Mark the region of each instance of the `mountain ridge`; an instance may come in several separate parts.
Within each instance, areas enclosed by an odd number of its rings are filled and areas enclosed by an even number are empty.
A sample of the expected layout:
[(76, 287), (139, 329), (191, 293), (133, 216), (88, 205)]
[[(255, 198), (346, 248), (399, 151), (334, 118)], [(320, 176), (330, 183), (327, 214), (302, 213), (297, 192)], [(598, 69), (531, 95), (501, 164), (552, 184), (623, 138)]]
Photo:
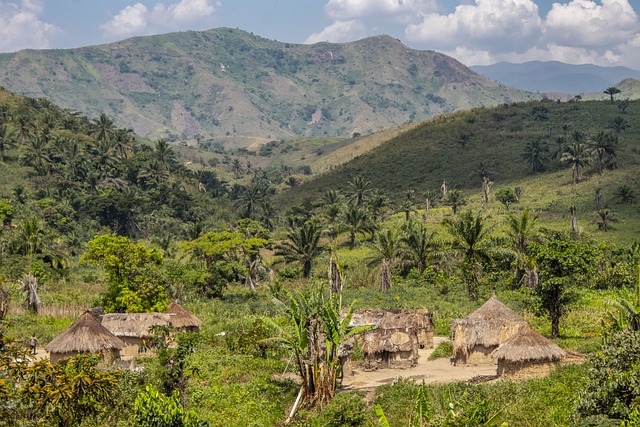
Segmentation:
[(349, 137), (355, 133), (366, 134), (411, 121), (420, 121), (445, 112), (507, 102), (535, 99), (540, 96), (504, 86), (477, 74), (456, 60), (437, 52), (411, 49), (389, 36), (377, 36), (342, 44), (324, 42), (311, 45), (301, 45), (268, 40), (240, 30), (220, 28), (204, 31), (192, 31), (134, 38), (114, 43), (73, 49), (26, 51), (0, 55), (0, 84), (14, 92), (33, 97), (46, 97), (62, 107), (75, 109), (94, 117), (102, 113), (115, 118), (117, 123), (149, 138), (190, 139), (199, 135), (232, 146), (248, 146), (273, 140), (319, 135)]

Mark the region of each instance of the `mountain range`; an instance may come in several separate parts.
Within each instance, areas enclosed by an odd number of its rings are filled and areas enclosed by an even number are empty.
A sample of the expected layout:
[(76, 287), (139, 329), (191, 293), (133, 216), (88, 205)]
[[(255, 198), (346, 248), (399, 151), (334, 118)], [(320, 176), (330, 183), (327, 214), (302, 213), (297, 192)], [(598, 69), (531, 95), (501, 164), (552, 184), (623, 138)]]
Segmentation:
[(627, 78), (640, 79), (640, 71), (624, 67), (605, 67), (588, 64), (575, 65), (554, 61), (531, 61), (519, 64), (503, 62), (484, 66), (470, 66), (472, 70), (502, 84), (527, 91), (542, 93), (567, 93), (575, 95), (597, 92), (601, 92), (608, 87), (615, 86)]
[(301, 45), (268, 40), (240, 30), (219, 28), (205, 31), (192, 31), (133, 38), (116, 43), (72, 49), (30, 50), (0, 54), (0, 85), (14, 92), (32, 97), (45, 97), (62, 107), (79, 111), (92, 117), (103, 113), (116, 119), (116, 123), (146, 137), (173, 140), (201, 138), (223, 143), (230, 147), (247, 147), (269, 141), (315, 135), (349, 137), (355, 134), (367, 134), (411, 121), (420, 121), (439, 114), (468, 108), (541, 98), (539, 94), (530, 93), (502, 85), (476, 73), (456, 60), (441, 53), (411, 49), (390, 36), (377, 36), (345, 44), (325, 43)]

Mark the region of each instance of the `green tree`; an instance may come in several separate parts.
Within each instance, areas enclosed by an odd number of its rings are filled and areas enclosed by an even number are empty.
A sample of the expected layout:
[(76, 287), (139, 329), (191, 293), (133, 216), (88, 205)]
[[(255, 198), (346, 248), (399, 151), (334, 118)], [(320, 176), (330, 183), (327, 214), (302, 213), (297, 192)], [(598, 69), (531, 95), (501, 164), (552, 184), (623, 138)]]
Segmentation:
[(292, 228), (288, 231), (287, 236), (288, 240), (277, 245), (276, 250), (276, 255), (284, 257), (285, 261), (290, 262), (300, 262), (303, 268), (302, 272), (304, 278), (308, 278), (311, 272), (313, 260), (321, 253), (322, 249), (320, 242), (322, 231), (316, 222), (312, 221), (308, 221), (303, 224)]
[(93, 129), (90, 133), (95, 136), (98, 141), (110, 143), (114, 136), (116, 132), (116, 128), (112, 119), (109, 118), (106, 114), (102, 113), (98, 118), (93, 120)]
[(0, 162), (4, 162), (4, 157), (6, 153), (9, 149), (14, 148), (17, 144), (15, 133), (12, 129), (7, 126), (3, 124), (0, 127)]
[(538, 220), (538, 216), (532, 216), (528, 208), (525, 208), (519, 217), (509, 213), (508, 220), (509, 227), (507, 234), (511, 249), (515, 255), (514, 268), (514, 282), (519, 285), (524, 278), (529, 287), (534, 287), (538, 282), (531, 283), (531, 275), (526, 273), (528, 268), (531, 264), (529, 257), (529, 246), (533, 240), (536, 233), (535, 226)]
[(630, 125), (627, 120), (620, 116), (616, 116), (615, 118), (611, 119), (607, 126), (607, 128), (612, 130), (616, 136), (616, 143), (619, 143), (620, 141), (621, 134), (630, 127)]
[(521, 157), (523, 158), (532, 169), (533, 173), (544, 171), (544, 166), (549, 160), (549, 147), (547, 143), (538, 139), (528, 142), (525, 147)]
[(571, 240), (567, 240), (559, 236), (552, 236), (548, 243), (532, 243), (529, 248), (531, 257), (535, 260), (539, 273), (539, 282), (534, 291), (536, 298), (536, 308), (538, 312), (546, 314), (551, 320), (552, 337), (557, 339), (560, 335), (559, 325), (561, 319), (565, 314), (576, 297), (576, 286), (585, 282), (595, 273), (595, 249), (588, 245), (581, 245)]
[(461, 214), (458, 219), (445, 218), (443, 222), (447, 230), (453, 238), (451, 246), (451, 250), (462, 257), (462, 267), (463, 273), (467, 282), (469, 296), (471, 300), (477, 300), (480, 281), (480, 276), (483, 270), (483, 265), (489, 264), (495, 251), (495, 246), (492, 235), (493, 230), (495, 226), (489, 223), (488, 218), (479, 213), (475, 216), (470, 209)]
[(575, 142), (567, 146), (565, 151), (560, 160), (571, 166), (574, 183), (578, 183), (582, 176), (582, 169), (590, 165), (590, 158), (589, 160), (590, 152), (589, 148), (585, 143), (579, 142)]
[(207, 422), (200, 421), (194, 411), (186, 411), (180, 403), (179, 394), (176, 390), (169, 396), (163, 395), (152, 385), (147, 385), (144, 390), (139, 391), (134, 403), (134, 407), (135, 417), (133, 426), (138, 427), (203, 427), (211, 425)]
[(371, 183), (367, 181), (361, 176), (357, 175), (348, 184), (349, 189), (348, 194), (348, 198), (349, 202), (357, 206), (362, 206), (367, 199), (371, 192)]
[(611, 104), (613, 104), (615, 95), (621, 93), (620, 89), (619, 89), (616, 87), (609, 87), (603, 91), (603, 93), (609, 95), (610, 97)]
[(176, 163), (176, 157), (175, 152), (171, 146), (167, 141), (163, 139), (159, 139), (155, 144), (154, 151), (154, 156), (158, 163), (166, 170), (170, 171)]
[(355, 247), (357, 234), (361, 233), (372, 232), (375, 228), (375, 227), (369, 216), (368, 212), (364, 208), (354, 205), (350, 205), (343, 214), (341, 223), (344, 228), (349, 234), (349, 244), (351, 248)]
[(625, 287), (617, 293), (616, 298), (604, 300), (610, 309), (608, 310), (606, 316), (603, 318), (605, 334), (611, 331), (620, 331), (627, 328), (640, 333), (640, 263), (638, 269), (636, 285), (635, 289), (629, 289)]
[(411, 265), (417, 267), (421, 275), (429, 265), (433, 257), (440, 248), (436, 238), (436, 232), (430, 232), (425, 224), (412, 221), (408, 221), (402, 227), (402, 233), (400, 237), (400, 244), (401, 242), (400, 252), (404, 260)]
[(515, 190), (509, 187), (505, 187), (497, 191), (495, 196), (497, 200), (503, 204), (508, 211), (511, 204), (518, 203), (519, 200), (515, 192)]
[(445, 202), (452, 207), (453, 215), (457, 214), (458, 208), (466, 204), (466, 200), (463, 194), (460, 190), (455, 189), (448, 192)]
[(605, 158), (607, 159), (607, 163), (611, 165), (615, 158), (616, 154), (615, 144), (616, 142), (613, 135), (607, 131), (601, 130), (590, 136), (590, 149), (596, 158), (598, 166), (598, 173), (601, 174), (605, 163)]
[(390, 227), (377, 234), (373, 247), (376, 253), (369, 263), (371, 265), (376, 264), (380, 264), (381, 287), (381, 291), (385, 292), (393, 286), (393, 282), (391, 272), (391, 268), (398, 257), (400, 253), (400, 240), (396, 231)]
[(135, 312), (162, 311), (166, 308), (168, 301), (166, 290), (161, 281), (159, 267), (163, 261), (162, 255), (155, 249), (148, 249), (142, 244), (136, 244), (126, 237), (119, 237), (111, 234), (107, 234), (96, 237), (88, 243), (88, 249), (82, 257), (82, 261), (101, 266), (107, 274), (109, 285), (107, 293), (103, 298), (104, 309), (108, 312)]

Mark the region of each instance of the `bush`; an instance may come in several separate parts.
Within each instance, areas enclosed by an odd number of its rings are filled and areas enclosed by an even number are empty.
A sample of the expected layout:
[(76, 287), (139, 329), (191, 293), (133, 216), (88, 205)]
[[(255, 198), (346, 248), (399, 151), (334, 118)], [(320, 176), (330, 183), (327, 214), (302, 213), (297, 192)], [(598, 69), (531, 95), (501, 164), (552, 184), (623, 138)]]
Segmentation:
[(311, 419), (311, 427), (354, 427), (365, 426), (367, 421), (366, 410), (367, 408), (362, 396), (357, 393), (343, 392), (335, 396), (333, 400), (329, 403), (321, 413)]
[(443, 341), (436, 347), (427, 360), (435, 360), (439, 358), (448, 358), (452, 357), (453, 353), (453, 343), (450, 341)]

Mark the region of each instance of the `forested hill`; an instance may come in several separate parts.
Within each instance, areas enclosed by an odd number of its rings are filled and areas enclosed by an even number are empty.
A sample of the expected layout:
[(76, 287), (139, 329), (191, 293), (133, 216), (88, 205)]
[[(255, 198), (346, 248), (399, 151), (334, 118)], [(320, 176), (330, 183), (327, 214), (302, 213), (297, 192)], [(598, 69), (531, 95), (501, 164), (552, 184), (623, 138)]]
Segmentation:
[(365, 134), (411, 121), (420, 121), (440, 113), (475, 107), (536, 98), (540, 96), (503, 86), (473, 72), (458, 61), (437, 52), (413, 50), (389, 36), (379, 36), (344, 44), (319, 43), (312, 45), (298, 45), (269, 40), (238, 30), (222, 28), (206, 31), (193, 31), (135, 38), (111, 44), (74, 49), (44, 50), (28, 50), (0, 55), (0, 83), (13, 92), (33, 97), (45, 97), (60, 106), (77, 110), (94, 118), (104, 112), (120, 126), (133, 129), (137, 134), (151, 138), (188, 139), (198, 135), (235, 147), (307, 135), (350, 136), (356, 132)]
[[(521, 181), (551, 172), (566, 170), (565, 182), (572, 182), (571, 163), (567, 154), (564, 161), (560, 160), (574, 142), (579, 144), (582, 151), (578, 154), (584, 161), (583, 167), (585, 176), (596, 175), (600, 164), (594, 153), (603, 152), (603, 167), (635, 170), (640, 164), (640, 152), (636, 146), (640, 136), (640, 101), (607, 101), (569, 102), (538, 101), (507, 104), (492, 108), (480, 108), (439, 116), (405, 132), (365, 154), (283, 194), (282, 202), (297, 206), (305, 200), (314, 200), (329, 189), (347, 189), (354, 177), (360, 176), (374, 188), (381, 188), (395, 200), (403, 199), (408, 191), (420, 194), (425, 192), (438, 193), (444, 181), (450, 189), (480, 191), (483, 176), (488, 176), (496, 186)], [(604, 148), (596, 148), (603, 133), (615, 139)], [(624, 99), (624, 93), (615, 96)]]

